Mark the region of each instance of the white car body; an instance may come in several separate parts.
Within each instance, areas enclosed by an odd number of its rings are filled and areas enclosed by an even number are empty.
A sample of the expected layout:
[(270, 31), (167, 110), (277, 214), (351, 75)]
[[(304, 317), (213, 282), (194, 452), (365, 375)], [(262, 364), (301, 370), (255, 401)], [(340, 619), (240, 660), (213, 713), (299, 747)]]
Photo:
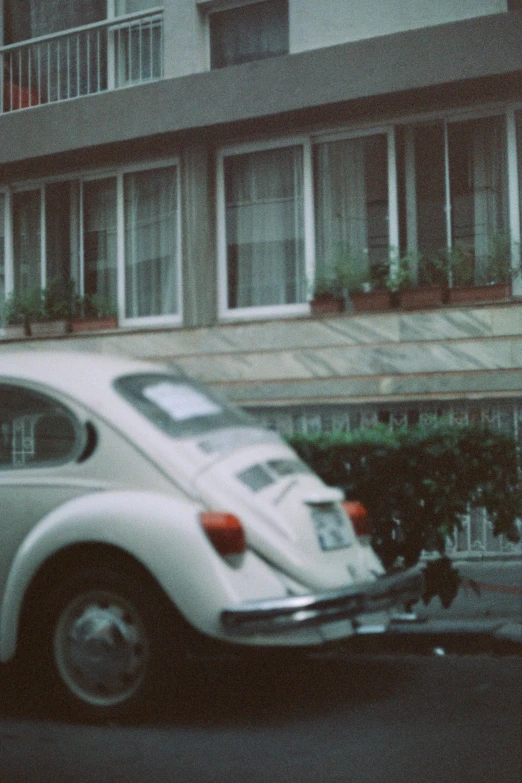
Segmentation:
[[(358, 540), (341, 503), (343, 496), (301, 465), (292, 449), (279, 436), (232, 412), (227, 414), (215, 398), (167, 366), (99, 355), (35, 351), (9, 352), (0, 358), (0, 406), (16, 408), (15, 414), (0, 413), (4, 452), (0, 465), (0, 661), (8, 661), (17, 651), (23, 605), (41, 571), (52, 561), (59, 583), (59, 563), (88, 544), (120, 550), (147, 570), (188, 623), (204, 635), (241, 645), (312, 645), (387, 626), (391, 609), (419, 598), (421, 581), (418, 571), (387, 577), (373, 549)], [(210, 510), (226, 512), (240, 519), (246, 538), (246, 551), (230, 555), (219, 555), (202, 525), (200, 513)], [(40, 396), (45, 415), (66, 415), (74, 433), (59, 458), (37, 457), (36, 428), (46, 423), (38, 407)], [(37, 410), (16, 409), (25, 394)], [(139, 382), (118, 379), (143, 378)]]

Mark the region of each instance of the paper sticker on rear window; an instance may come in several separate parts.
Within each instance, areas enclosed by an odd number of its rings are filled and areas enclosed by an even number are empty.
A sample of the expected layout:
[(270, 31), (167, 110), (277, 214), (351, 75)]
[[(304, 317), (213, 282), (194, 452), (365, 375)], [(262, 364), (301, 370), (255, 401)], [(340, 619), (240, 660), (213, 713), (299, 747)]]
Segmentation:
[(184, 384), (176, 384), (165, 381), (144, 388), (142, 394), (164, 411), (175, 421), (185, 421), (197, 417), (215, 415), (222, 412), (222, 408), (215, 402), (197, 390)]

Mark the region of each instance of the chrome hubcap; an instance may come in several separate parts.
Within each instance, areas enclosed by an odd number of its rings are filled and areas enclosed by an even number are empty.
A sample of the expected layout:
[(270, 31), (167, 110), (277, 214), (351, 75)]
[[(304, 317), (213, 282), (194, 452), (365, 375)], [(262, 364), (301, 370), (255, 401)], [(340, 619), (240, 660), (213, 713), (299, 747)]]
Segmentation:
[(64, 681), (71, 691), (84, 702), (99, 706), (109, 706), (126, 700), (136, 692), (143, 680), (149, 655), (149, 648), (146, 630), (133, 604), (112, 592), (96, 590), (77, 597), (64, 610), (56, 627), (54, 643), (57, 666)]

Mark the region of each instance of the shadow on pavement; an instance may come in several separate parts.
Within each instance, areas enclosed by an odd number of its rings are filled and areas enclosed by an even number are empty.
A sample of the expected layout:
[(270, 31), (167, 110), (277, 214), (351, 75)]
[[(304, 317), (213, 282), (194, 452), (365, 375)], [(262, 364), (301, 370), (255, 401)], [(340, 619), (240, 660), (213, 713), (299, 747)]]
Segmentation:
[[(160, 686), (160, 696), (137, 715), (118, 721), (117, 725), (247, 726), (279, 725), (335, 710), (342, 705), (365, 704), (387, 698), (402, 688), (401, 684), (411, 676), (408, 658), (400, 659), (328, 654), (315, 657), (303, 655), (256, 655), (251, 657), (199, 660), (191, 662), (178, 685), (167, 679)], [(52, 694), (31, 692), (11, 665), (1, 665), (0, 670), (0, 719), (80, 723), (52, 704)]]

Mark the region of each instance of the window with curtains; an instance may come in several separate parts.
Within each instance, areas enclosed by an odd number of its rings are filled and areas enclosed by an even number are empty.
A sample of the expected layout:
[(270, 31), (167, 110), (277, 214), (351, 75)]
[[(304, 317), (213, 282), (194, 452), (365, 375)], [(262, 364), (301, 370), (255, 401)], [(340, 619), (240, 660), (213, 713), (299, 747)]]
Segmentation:
[(265, 0), (257, 3), (242, 5), (225, 10), (212, 12), (209, 16), (211, 68), (217, 68), (271, 57), (288, 53), (288, 0)]
[(0, 192), (0, 325), (3, 321), (3, 309), (5, 298), (6, 287), (5, 272), (5, 243), (6, 203), (6, 199), (5, 194)]
[(388, 144), (386, 134), (377, 134), (316, 144), (314, 155), (314, 179), (316, 222), (316, 267), (319, 273), (328, 275), (338, 263), (347, 262), (350, 267), (349, 271), (354, 283), (373, 280), (377, 282), (388, 256), (389, 242), (388, 209)]
[[(120, 172), (94, 179), (87, 177), (44, 183), (34, 189), (13, 192), (9, 211), (4, 194), (0, 193), (0, 309), (8, 293), (23, 294), (57, 280), (72, 281), (76, 295), (94, 297), (101, 308), (118, 311), (120, 318), (127, 321), (146, 318), (167, 321), (178, 320), (181, 309), (178, 210), (178, 172), (175, 164), (145, 170)], [(5, 225), (12, 226), (12, 243), (5, 243)], [(6, 276), (9, 281), (9, 292), (5, 286)]]
[(14, 267), (14, 289), (19, 292), (26, 292), (35, 287), (40, 285), (41, 277), (41, 189), (37, 189), (13, 194), (13, 249), (15, 262)]
[(83, 228), (84, 264), (83, 285), (85, 294), (97, 296), (114, 303), (116, 302), (117, 246), (116, 204), (117, 196), (117, 184), (115, 176), (110, 178), (90, 181), (83, 183)]
[(126, 314), (128, 318), (174, 314), (178, 312), (179, 293), (178, 287), (176, 171), (174, 167), (125, 174), (124, 180)]
[(224, 160), (226, 241), (227, 307), (233, 309), (302, 303), (306, 301), (306, 283), (304, 257), (303, 150), (299, 145), (227, 156)]
[(400, 197), (402, 244), (410, 250), (417, 251), (428, 259), (448, 247), (460, 248), (468, 260), (467, 267), (459, 271), (478, 283), (487, 281), (488, 258), (494, 244), (509, 233), (508, 203), (506, 123), (503, 115), (460, 121), (439, 121), (422, 123), (404, 128), (398, 136), (399, 170), (401, 184)]

